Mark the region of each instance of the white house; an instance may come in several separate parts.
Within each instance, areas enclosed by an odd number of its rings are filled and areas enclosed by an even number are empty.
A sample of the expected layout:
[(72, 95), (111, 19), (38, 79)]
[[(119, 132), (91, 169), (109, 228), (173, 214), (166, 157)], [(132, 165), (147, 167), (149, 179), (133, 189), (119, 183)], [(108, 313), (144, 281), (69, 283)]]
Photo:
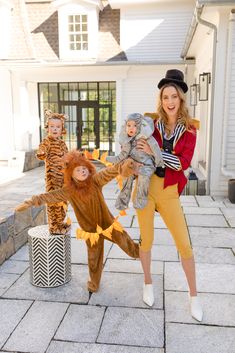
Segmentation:
[[(234, 32), (231, 17), (234, 1), (156, 0), (107, 0), (103, 1), (95, 0), (14, 0), (8, 1), (0, 0), (0, 117), (1, 121), (0, 138), (0, 160), (6, 160), (16, 151), (30, 151), (37, 147), (44, 133), (43, 126), (44, 121), (43, 112), (45, 108), (67, 113), (69, 117), (67, 124), (67, 143), (70, 148), (98, 148), (112, 152), (118, 149), (115, 137), (125, 116), (131, 112), (155, 111), (158, 82), (169, 68), (177, 68), (185, 72), (185, 78), (191, 88), (191, 92), (188, 96), (188, 103), (197, 104), (190, 106), (191, 113), (200, 120), (201, 125), (193, 167), (198, 168), (207, 180), (207, 193), (214, 195), (226, 195), (227, 191), (226, 186), (227, 180), (235, 170), (234, 150), (235, 146), (232, 140), (232, 109), (235, 109), (235, 100), (231, 90), (228, 86), (228, 78), (234, 75), (232, 56)], [(206, 95), (205, 80), (210, 77), (211, 82), (208, 86), (208, 100), (196, 102), (198, 95), (199, 74), (211, 73), (202, 77), (200, 94)], [(210, 27), (202, 20), (213, 23)], [(217, 39), (215, 45), (214, 32)], [(233, 126), (233, 138), (235, 133)]]
[[(191, 92), (196, 89), (200, 91), (197, 95), (195, 103), (195, 116), (200, 119), (200, 129), (198, 134), (197, 149), (197, 153), (194, 162), (199, 168), (206, 178), (207, 184), (207, 193), (213, 195), (227, 195), (228, 185), (228, 179), (235, 178), (235, 1), (199, 0), (196, 4), (192, 20), (181, 55), (185, 59), (195, 57), (195, 64), (193, 73), (192, 82), (195, 86), (191, 87)], [(208, 88), (208, 99), (206, 96), (207, 86)]]

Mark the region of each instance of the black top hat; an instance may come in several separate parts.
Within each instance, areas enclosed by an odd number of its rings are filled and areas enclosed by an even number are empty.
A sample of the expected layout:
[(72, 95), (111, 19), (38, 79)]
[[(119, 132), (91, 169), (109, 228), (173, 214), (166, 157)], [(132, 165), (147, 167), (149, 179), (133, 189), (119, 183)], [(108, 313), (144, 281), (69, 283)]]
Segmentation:
[(161, 79), (159, 83), (158, 84), (158, 88), (161, 89), (165, 84), (169, 83), (173, 83), (180, 87), (183, 91), (185, 94), (188, 90), (188, 87), (186, 83), (184, 81), (184, 75), (182, 71), (175, 69), (171, 69), (166, 72), (165, 78)]

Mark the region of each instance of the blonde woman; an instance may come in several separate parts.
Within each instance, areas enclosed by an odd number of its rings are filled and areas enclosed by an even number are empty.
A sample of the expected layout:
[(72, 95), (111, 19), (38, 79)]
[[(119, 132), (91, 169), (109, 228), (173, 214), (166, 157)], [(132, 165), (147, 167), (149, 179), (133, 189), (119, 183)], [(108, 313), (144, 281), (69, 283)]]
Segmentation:
[[(178, 251), (180, 255), (183, 269), (185, 273), (189, 288), (189, 293), (191, 316), (201, 322), (203, 314), (201, 306), (197, 295), (195, 269), (195, 264), (187, 227), (180, 202), (179, 197), (187, 181), (184, 172), (190, 165), (194, 152), (196, 141), (196, 130), (185, 103), (185, 94), (188, 89), (187, 85), (184, 81), (184, 76), (181, 71), (174, 69), (166, 71), (166, 76), (159, 82), (158, 87), (160, 89), (158, 107), (155, 116), (155, 129), (153, 136), (158, 143), (162, 151), (162, 156), (164, 163), (164, 167), (158, 167), (151, 178), (150, 182), (147, 206), (143, 209), (136, 209), (141, 234), (140, 243), (140, 258), (144, 273), (143, 300), (147, 305), (152, 306), (154, 302), (153, 287), (150, 269), (151, 265), (151, 249), (154, 237), (154, 215), (156, 209), (161, 216), (174, 239)], [(150, 147), (144, 140), (138, 141), (138, 148), (147, 153), (152, 154)]]

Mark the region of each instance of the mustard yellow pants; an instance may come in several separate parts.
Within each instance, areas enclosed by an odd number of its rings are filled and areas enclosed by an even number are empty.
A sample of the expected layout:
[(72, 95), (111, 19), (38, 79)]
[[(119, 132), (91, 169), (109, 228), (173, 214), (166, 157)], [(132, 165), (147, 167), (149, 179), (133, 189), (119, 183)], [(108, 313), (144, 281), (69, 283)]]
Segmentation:
[(149, 187), (148, 198), (148, 202), (145, 208), (141, 209), (136, 209), (140, 230), (140, 249), (143, 251), (147, 251), (151, 250), (154, 238), (154, 218), (155, 210), (158, 211), (174, 239), (178, 251), (181, 257), (186, 259), (192, 257), (193, 253), (189, 237), (187, 226), (180, 202), (177, 188), (177, 184), (168, 187), (164, 189), (163, 186), (164, 178), (159, 177), (154, 174), (151, 178)]

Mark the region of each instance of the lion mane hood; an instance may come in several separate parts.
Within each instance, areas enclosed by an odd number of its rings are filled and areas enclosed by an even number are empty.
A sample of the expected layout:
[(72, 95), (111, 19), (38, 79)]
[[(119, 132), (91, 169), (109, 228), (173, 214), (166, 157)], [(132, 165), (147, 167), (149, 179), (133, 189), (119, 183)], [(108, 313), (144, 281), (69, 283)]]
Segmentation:
[[(76, 150), (69, 152), (64, 156), (65, 167), (64, 172), (64, 184), (66, 187), (74, 189), (81, 194), (82, 194), (81, 197), (85, 197), (88, 190), (89, 189), (91, 188), (92, 184), (92, 177), (96, 172), (95, 168), (91, 162), (85, 157), (84, 153)], [(89, 174), (88, 178), (84, 181), (78, 181), (76, 180), (72, 177), (73, 171), (77, 166), (84, 166), (89, 170)]]

